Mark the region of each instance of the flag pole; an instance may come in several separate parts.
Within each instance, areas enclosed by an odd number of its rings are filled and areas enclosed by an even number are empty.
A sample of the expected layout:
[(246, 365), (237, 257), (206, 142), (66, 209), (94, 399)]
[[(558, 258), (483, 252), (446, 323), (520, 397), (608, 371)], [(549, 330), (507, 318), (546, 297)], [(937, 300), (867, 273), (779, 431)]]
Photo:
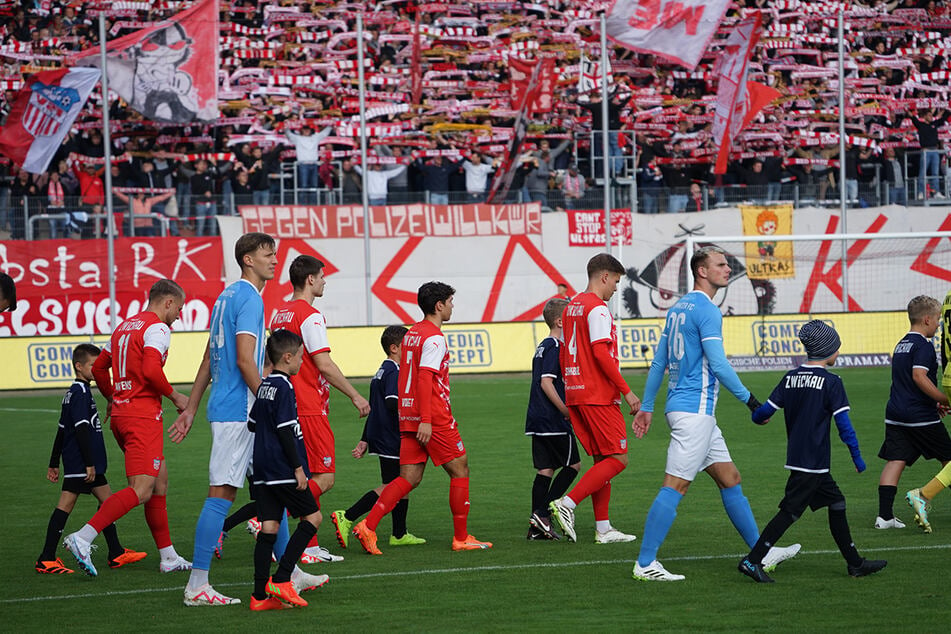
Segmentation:
[(603, 182), (605, 240), (606, 252), (612, 253), (611, 224), (610, 181), (610, 172), (608, 159), (609, 153), (609, 139), (608, 122), (609, 116), (607, 78), (607, 50), (606, 27), (606, 16), (603, 12), (600, 17), (601, 76), (602, 120), (602, 148)]
[(115, 277), (115, 253), (114, 238), (115, 232), (112, 201), (111, 152), (111, 136), (108, 101), (108, 85), (106, 43), (105, 14), (101, 12), (98, 19), (99, 25), (100, 53), (101, 85), (102, 100), (101, 104), (103, 128), (104, 164), (104, 180), (107, 240), (107, 252), (110, 310), (109, 309), (111, 331), (114, 331), (118, 322)]
[[(847, 206), (845, 186), (846, 172), (846, 146), (845, 113), (846, 109), (845, 96), (844, 41), (844, 10), (840, 8), (838, 14), (838, 77), (839, 81), (838, 90), (839, 114), (839, 153), (840, 163), (839, 167), (840, 187), (840, 215), (841, 219), (840, 232), (847, 233)], [(849, 312), (849, 307), (847, 251), (847, 243), (843, 240), (842, 247), (842, 257), (843, 307), (844, 312)]]
[(371, 256), (370, 258), (370, 249), (368, 194), (366, 186), (369, 169), (367, 162), (366, 104), (364, 70), (363, 12), (357, 12), (357, 38), (360, 130), (360, 156), (363, 173), (361, 192), (363, 213), (363, 231), (365, 278), (366, 312), (366, 325), (372, 325)]
[[(602, 121), (603, 185), (605, 240), (606, 250), (609, 254), (613, 252), (612, 217), (610, 194), (611, 172), (611, 165), (609, 165), (609, 115), (608, 92), (608, 54), (606, 32), (606, 16), (603, 12), (600, 17), (600, 64), (602, 109)], [(620, 327), (621, 315), (621, 294), (616, 292), (614, 313), (616, 322)], [(618, 255), (621, 256), (619, 244)]]

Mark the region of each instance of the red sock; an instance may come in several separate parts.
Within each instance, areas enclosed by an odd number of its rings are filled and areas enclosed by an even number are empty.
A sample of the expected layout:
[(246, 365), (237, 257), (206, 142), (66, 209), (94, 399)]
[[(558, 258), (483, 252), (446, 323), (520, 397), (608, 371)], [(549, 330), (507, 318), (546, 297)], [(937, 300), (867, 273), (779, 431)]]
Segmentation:
[[(308, 486), (319, 508), (320, 501), (320, 497), (323, 492), (315, 480), (312, 479), (308, 481)], [(308, 543), (307, 547), (318, 547), (318, 536), (315, 534)]]
[(470, 507), (469, 500), (469, 478), (450, 478), (449, 503), (452, 515), (455, 540), (464, 540), (468, 537), (467, 522)]
[(411, 484), (402, 476), (398, 476), (385, 486), (377, 501), (367, 516), (366, 521), (366, 526), (371, 530), (375, 531), (379, 523), (385, 515), (391, 511), (401, 499), (405, 497), (413, 488)]
[(168, 521), (166, 495), (153, 495), (144, 505), (145, 516), (146, 522), (151, 532), (157, 548), (161, 549), (172, 545)]
[(106, 500), (88, 523), (99, 533), (102, 529), (118, 520), (139, 504), (138, 496), (134, 489), (129, 486), (114, 493)]
[(625, 466), (618, 460), (612, 457), (608, 457), (595, 464), (588, 470), (584, 474), (576, 486), (569, 492), (568, 496), (577, 504), (603, 487), (614, 477), (624, 470)]
[(595, 521), (604, 521), (609, 519), (609, 508), (611, 492), (611, 484), (610, 480), (606, 485), (591, 494)]

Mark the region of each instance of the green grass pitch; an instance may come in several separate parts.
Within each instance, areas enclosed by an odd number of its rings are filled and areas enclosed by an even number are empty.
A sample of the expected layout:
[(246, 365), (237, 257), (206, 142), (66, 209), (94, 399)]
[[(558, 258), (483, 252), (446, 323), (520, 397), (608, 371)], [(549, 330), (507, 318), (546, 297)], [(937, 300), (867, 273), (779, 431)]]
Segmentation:
[[(346, 507), (380, 480), (376, 457), (355, 461), (349, 455), (363, 428), (351, 405), (337, 393), (331, 399), (338, 460), (337, 486), (321, 499), (327, 515), (319, 533), (322, 544), (347, 557), (344, 562), (307, 567), (331, 577), (330, 584), (305, 596), (312, 604), (303, 610), (250, 614), (247, 605), (252, 583), (252, 539), (239, 527), (225, 543), (224, 559), (212, 563), (211, 579), (218, 590), (243, 598), (242, 606), (186, 609), (181, 602), (186, 573), (159, 574), (157, 554), (139, 508), (118, 522), (123, 545), (150, 552), (143, 562), (110, 571), (103, 546), (94, 556), (100, 577), (37, 575), (32, 569), (60, 488), (44, 480), (62, 393), (6, 393), (0, 400), (0, 427), (3, 433), (0, 502), (3, 518), (0, 612), (4, 631), (239, 631), (316, 628), (329, 631), (688, 631), (921, 631), (942, 631), (947, 625), (946, 596), (931, 580), (944, 578), (951, 541), (951, 510), (941, 497), (931, 517), (936, 532), (924, 536), (914, 524), (902, 497), (904, 489), (922, 485), (938, 470), (937, 462), (921, 462), (904, 473), (895, 511), (909, 526), (897, 532), (871, 529), (877, 510), (877, 479), (883, 462), (875, 457), (883, 435), (882, 417), (889, 386), (888, 369), (841, 370), (853, 408), (852, 416), (869, 470), (856, 474), (843, 444), (833, 438), (833, 473), (846, 496), (853, 537), (863, 555), (890, 560), (884, 572), (864, 579), (851, 579), (829, 533), (825, 511), (805, 514), (781, 543), (802, 542), (803, 554), (779, 567), (770, 586), (758, 586), (735, 570), (747, 549), (727, 519), (712, 481), (702, 475), (679, 507), (679, 515), (658, 557), (670, 570), (687, 576), (682, 583), (644, 583), (630, 579), (638, 544), (595, 545), (591, 503), (583, 502), (576, 517), (580, 543), (526, 541), (532, 478), (529, 440), (522, 434), (529, 376), (453, 377), (453, 405), (471, 461), (471, 533), (496, 545), (489, 551), (452, 553), (447, 474), (431, 465), (421, 486), (410, 495), (409, 530), (430, 540), (424, 547), (388, 547), (389, 518), (378, 529), (383, 556), (372, 557), (353, 547), (345, 551), (337, 547), (328, 511)], [(766, 427), (753, 426), (744, 406), (722, 391), (717, 416), (744, 480), (743, 487), (761, 527), (774, 513), (785, 483), (785, 435), (780, 414)], [(166, 445), (170, 475), (169, 512), (172, 536), (178, 551), (190, 560), (195, 521), (207, 492), (208, 429), (201, 419), (182, 446)], [(644, 440), (630, 440), (630, 467), (613, 483), (611, 519), (617, 527), (641, 536), (646, 513), (661, 482), (667, 441), (663, 417), (655, 417), (654, 427)], [(756, 373), (741, 377), (764, 400), (781, 373)], [(112, 488), (124, 484), (121, 455), (107, 431)], [(95, 510), (94, 500), (83, 496), (70, 518), (66, 532), (76, 530)], [(644, 373), (627, 375), (638, 394), (643, 389)], [(73, 558), (60, 546), (58, 554), (72, 568)]]

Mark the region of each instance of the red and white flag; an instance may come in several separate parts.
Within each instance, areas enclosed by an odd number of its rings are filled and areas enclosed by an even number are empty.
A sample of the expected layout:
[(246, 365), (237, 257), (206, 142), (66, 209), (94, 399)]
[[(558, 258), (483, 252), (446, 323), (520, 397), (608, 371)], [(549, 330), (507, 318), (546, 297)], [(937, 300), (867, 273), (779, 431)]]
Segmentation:
[(501, 157), (501, 164), (495, 173), (487, 198), (487, 203), (501, 203), (505, 201), (517, 170), (521, 167), (521, 149), (527, 134), (527, 128), (530, 116), (530, 107), (533, 100), (533, 93), (537, 92), (542, 66), (540, 63), (534, 65), (530, 72), (527, 83), (522, 91), (519, 109), (512, 128), (513, 134), (508, 148)]
[[(582, 48), (580, 57), (579, 72), (578, 93), (585, 94), (600, 88), (602, 81), (601, 62), (587, 58)], [(611, 65), (609, 60), (605, 60), (607, 65), (606, 70), (607, 81), (609, 85), (613, 84), (613, 78)]]
[(614, 0), (606, 15), (606, 36), (619, 45), (644, 53), (654, 54), (692, 69), (697, 65), (719, 25), (731, 0)]
[[(219, 66), (218, 35), (218, 0), (201, 0), (186, 10), (156, 24), (107, 43), (107, 71), (110, 89), (118, 94), (133, 109), (151, 120), (170, 123), (187, 123), (195, 120), (210, 121), (218, 118), (217, 87), (217, 71)], [(87, 64), (98, 63), (99, 48), (92, 48), (72, 59)]]
[[(527, 95), (527, 116), (540, 112), (552, 112), (554, 96), (554, 87), (556, 79), (555, 70), (555, 59), (548, 57), (530, 61), (522, 60), (510, 56), (508, 63), (511, 83), (510, 85), (512, 104), (520, 104), (523, 98)], [(537, 78), (533, 83), (532, 79), (536, 66), (538, 69)]]
[(5, 124), (0, 130), (0, 153), (8, 157), (27, 171), (36, 174), (44, 172), (99, 79), (100, 71), (95, 68), (63, 68), (55, 70), (41, 72), (32, 76), (18, 94)]
[(718, 149), (714, 173), (721, 174), (726, 172), (730, 148), (737, 135), (753, 116), (779, 94), (771, 88), (750, 82), (754, 87), (752, 91), (748, 90), (747, 74), (751, 53), (760, 36), (762, 17), (758, 10), (740, 21), (728, 38), (717, 61), (715, 72), (718, 78), (718, 92), (711, 132), (715, 145)]

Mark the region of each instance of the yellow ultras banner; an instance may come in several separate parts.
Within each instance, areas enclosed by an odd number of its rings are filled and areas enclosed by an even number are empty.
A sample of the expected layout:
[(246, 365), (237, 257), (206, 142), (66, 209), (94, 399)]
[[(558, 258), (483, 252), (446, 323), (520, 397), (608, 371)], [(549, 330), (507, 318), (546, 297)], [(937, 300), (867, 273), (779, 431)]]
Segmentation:
[(788, 241), (778, 242), (770, 238), (775, 235), (792, 235), (792, 216), (793, 208), (791, 204), (773, 206), (739, 205), (741, 211), (744, 236), (760, 236), (761, 240), (746, 243), (746, 258), (747, 276), (752, 279), (790, 278), (795, 276), (795, 266), (793, 258), (793, 243)]
[[(798, 339), (798, 328), (812, 318), (821, 319), (838, 330), (842, 341), (839, 367), (878, 365), (888, 365), (894, 344), (907, 332), (908, 324), (905, 312), (888, 313), (844, 313), (817, 315), (733, 316), (724, 317), (723, 328), (726, 353), (736, 370), (789, 369), (800, 361), (804, 353)], [(530, 371), (536, 344), (550, 333), (542, 322), (478, 324), (446, 324), (443, 328), (449, 349), (452, 374), (461, 374)], [(91, 342), (89, 336), (70, 337), (13, 337), (0, 339), (0, 389), (7, 390), (67, 387), (73, 379), (71, 355), (75, 345)], [(373, 376), (385, 357), (379, 340), (384, 327), (329, 328), (330, 354), (347, 377), (364, 378)], [(623, 320), (618, 327), (618, 348), (621, 367), (625, 369), (647, 369), (663, 330), (663, 318)], [(174, 332), (164, 371), (172, 384), (189, 386), (193, 381), (204, 352), (208, 334), (203, 332)], [(98, 335), (91, 341), (101, 346), (107, 338)]]

